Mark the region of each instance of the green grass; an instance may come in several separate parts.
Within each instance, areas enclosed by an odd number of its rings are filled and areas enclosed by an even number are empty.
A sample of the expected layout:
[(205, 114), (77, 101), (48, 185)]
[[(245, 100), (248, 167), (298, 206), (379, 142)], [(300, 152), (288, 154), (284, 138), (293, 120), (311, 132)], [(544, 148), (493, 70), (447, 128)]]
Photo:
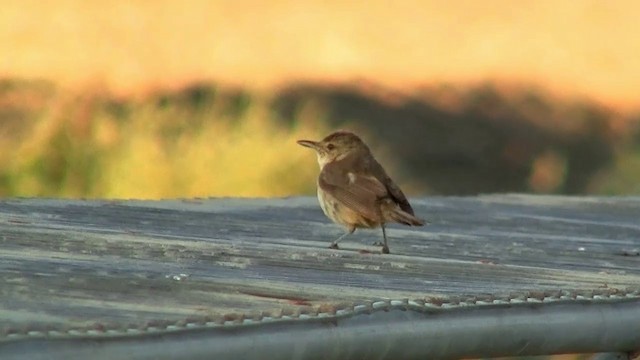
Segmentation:
[(506, 191), (560, 193), (639, 194), (640, 165), (639, 136), (613, 141), (606, 130), (610, 114), (590, 105), (570, 106), (527, 92), (513, 100), (490, 87), (445, 94), (441, 98), (456, 96), (460, 108), (439, 107), (440, 89), (427, 96), (422, 93), (400, 101), (341, 87), (334, 88), (306, 86), (269, 93), (253, 93), (206, 84), (197, 84), (183, 90), (159, 92), (142, 97), (119, 98), (98, 89), (87, 89), (81, 93), (65, 91), (50, 83), (0, 80), (0, 196), (92, 198), (151, 198), (230, 196), (264, 197), (314, 193), (318, 169), (314, 154), (294, 142), (302, 138), (319, 139), (337, 128), (360, 129), (394, 178), (411, 193), (464, 193)]
[(4, 196), (26, 196), (108, 198), (149, 198), (227, 196), (282, 196), (312, 191), (317, 164), (313, 156), (295, 143), (296, 139), (304, 137), (318, 138), (327, 131), (322, 125), (299, 125), (318, 123), (312, 114), (306, 115), (311, 118), (292, 128), (286, 128), (272, 121), (268, 101), (261, 97), (244, 94), (219, 94), (214, 88), (190, 89), (172, 94), (157, 94), (141, 100), (116, 100), (105, 94), (90, 94), (75, 98), (59, 92), (42, 91), (41, 84), (28, 84), (15, 85), (15, 91), (23, 94), (15, 99), (33, 98), (31, 103), (5, 101), (5, 108), (19, 114), (25, 120), (9, 129), (9, 120), (3, 119), (0, 132), (0, 151), (3, 155), (0, 170), (0, 194)]

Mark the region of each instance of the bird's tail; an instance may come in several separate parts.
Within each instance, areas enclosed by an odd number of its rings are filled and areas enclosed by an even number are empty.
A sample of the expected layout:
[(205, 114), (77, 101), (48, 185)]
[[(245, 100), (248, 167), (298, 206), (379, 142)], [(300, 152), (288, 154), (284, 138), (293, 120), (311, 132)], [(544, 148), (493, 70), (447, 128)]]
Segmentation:
[(396, 208), (389, 214), (391, 219), (396, 222), (411, 226), (421, 226), (425, 225), (425, 221), (414, 216), (398, 208)]

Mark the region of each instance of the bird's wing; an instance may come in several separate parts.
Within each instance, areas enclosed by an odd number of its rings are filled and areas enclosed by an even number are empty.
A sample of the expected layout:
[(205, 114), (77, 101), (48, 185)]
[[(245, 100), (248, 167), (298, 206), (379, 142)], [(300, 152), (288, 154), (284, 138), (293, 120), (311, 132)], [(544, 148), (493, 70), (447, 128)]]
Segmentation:
[(325, 165), (320, 174), (318, 183), (321, 189), (349, 208), (370, 219), (378, 219), (381, 217), (379, 200), (388, 196), (386, 187), (375, 177), (369, 174), (357, 174), (352, 171), (345, 171), (338, 169), (332, 163)]
[(414, 212), (405, 195), (400, 188), (387, 174), (383, 167), (379, 164), (376, 160), (372, 159), (373, 161), (364, 165), (370, 168), (369, 173), (371, 173), (381, 184), (385, 184), (386, 189), (388, 192), (388, 196), (392, 198), (399, 206), (402, 210), (414, 216)]

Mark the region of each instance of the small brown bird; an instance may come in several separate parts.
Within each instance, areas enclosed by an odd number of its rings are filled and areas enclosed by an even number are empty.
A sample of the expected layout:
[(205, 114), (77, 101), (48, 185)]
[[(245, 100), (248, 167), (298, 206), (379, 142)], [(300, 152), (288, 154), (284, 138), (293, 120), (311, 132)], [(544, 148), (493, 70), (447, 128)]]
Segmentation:
[(318, 187), (317, 191), (319, 202), (324, 213), (334, 222), (346, 226), (347, 232), (334, 241), (330, 247), (337, 249), (339, 241), (359, 228), (368, 228), (381, 227), (384, 241), (382, 249), (382, 253), (389, 253), (385, 228), (385, 222), (395, 222), (412, 226), (424, 226), (424, 221), (415, 217), (414, 212), (404, 194), (388, 175), (380, 164), (376, 161), (369, 148), (357, 135), (346, 131), (338, 131), (329, 135), (320, 141), (300, 140), (296, 143), (316, 150), (319, 165), (321, 169), (317, 183)]

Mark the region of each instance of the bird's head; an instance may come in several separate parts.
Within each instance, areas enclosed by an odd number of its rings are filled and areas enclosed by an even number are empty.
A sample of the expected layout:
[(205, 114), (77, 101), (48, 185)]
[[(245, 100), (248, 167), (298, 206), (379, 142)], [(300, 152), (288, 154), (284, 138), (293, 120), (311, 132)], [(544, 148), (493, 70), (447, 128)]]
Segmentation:
[(347, 131), (338, 131), (326, 136), (322, 141), (300, 140), (296, 142), (300, 145), (314, 149), (316, 151), (320, 168), (322, 168), (328, 163), (340, 160), (353, 153), (362, 152), (369, 152), (369, 149), (365, 143), (355, 134)]

